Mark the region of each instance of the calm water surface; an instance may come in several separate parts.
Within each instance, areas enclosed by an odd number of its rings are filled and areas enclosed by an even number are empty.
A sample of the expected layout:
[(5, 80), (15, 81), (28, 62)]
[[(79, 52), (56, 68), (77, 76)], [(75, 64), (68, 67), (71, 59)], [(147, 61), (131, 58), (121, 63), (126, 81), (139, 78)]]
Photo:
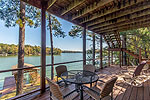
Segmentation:
[[(69, 61), (82, 60), (82, 53), (63, 53), (60, 55), (54, 56), (54, 63), (68, 62)], [(11, 56), (7, 57), (0, 57), (0, 70), (12, 69), (11, 68), (12, 66), (17, 64), (17, 56)], [(24, 59), (25, 63), (36, 65), (40, 65), (40, 56), (26, 56)], [(66, 64), (68, 69), (68, 70), (75, 69), (82, 69), (82, 62), (78, 62), (76, 63)], [(4, 79), (6, 77), (12, 76), (12, 72), (7, 72), (5, 73), (0, 73), (0, 89), (4, 88), (3, 87)], [(51, 63), (51, 56), (47, 56), (46, 59), (46, 63), (49, 64)], [(50, 76), (50, 66), (48, 66), (46, 70), (46, 75), (49, 76)]]

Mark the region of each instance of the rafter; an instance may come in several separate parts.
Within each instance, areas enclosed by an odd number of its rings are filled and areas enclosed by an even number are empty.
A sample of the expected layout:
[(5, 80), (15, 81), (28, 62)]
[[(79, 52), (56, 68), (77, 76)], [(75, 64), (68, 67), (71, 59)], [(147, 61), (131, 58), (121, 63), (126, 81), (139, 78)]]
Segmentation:
[(58, 0), (48, 0), (48, 4), (47, 2), (48, 6), (47, 9), (51, 8), (56, 2)]
[[(121, 10), (138, 4), (141, 3), (142, 1), (145, 1), (145, 0), (138, 0), (136, 1), (136, 4), (134, 0), (131, 0), (131, 2), (130, 3), (128, 1), (124, 7), (123, 4), (121, 3), (122, 6), (119, 9), (118, 6), (115, 6), (112, 8), (108, 10), (104, 10), (103, 12), (97, 12), (92, 14), (90, 17), (87, 16), (87, 18), (85, 17), (85, 18), (83, 18), (80, 22), (80, 24), (87, 23), (87, 25), (90, 23), (92, 24), (93, 22), (91, 22), (93, 20)], [(104, 19), (105, 20), (105, 18)], [(88, 22), (88, 23), (87, 22)]]
[(121, 27), (125, 25), (133, 24), (138, 22), (142, 22), (148, 20), (150, 20), (150, 15), (148, 16), (144, 16), (137, 19), (134, 19), (122, 22), (118, 23), (108, 26), (101, 28), (94, 29), (93, 31), (100, 31), (109, 30), (117, 27)]
[(61, 14), (62, 16), (66, 14), (80, 5), (84, 4), (86, 0), (73, 0), (70, 4), (65, 7), (64, 8)]
[(144, 22), (139, 22), (132, 25), (126, 25), (122, 27), (119, 27), (108, 30), (102, 31), (97, 31), (98, 34), (101, 34), (107, 32), (112, 32), (116, 31), (119, 32), (128, 30), (135, 29), (139, 28), (146, 27), (150, 26), (149, 22), (150, 24), (150, 20), (148, 20)]
[(116, 22), (112, 21), (114, 20), (104, 22), (102, 23), (97, 24), (90, 26), (89, 24), (88, 28), (89, 30), (93, 30), (102, 28), (106, 27), (113, 26), (116, 24), (122, 23), (126, 21), (133, 20), (137, 18), (140, 18), (145, 16), (150, 15), (150, 9), (145, 9), (147, 10), (137, 12), (132, 14), (121, 17), (116, 20)]
[(86, 23), (87, 26), (102, 23), (107, 21), (114, 20), (114, 21), (118, 18), (123, 16), (137, 12), (142, 10), (150, 8), (150, 1), (147, 1), (143, 3), (140, 2), (140, 4), (132, 6), (127, 9), (120, 10), (119, 12), (112, 13), (112, 14), (101, 17), (97, 16), (98, 18), (97, 20), (97, 18), (94, 20), (88, 23)]
[(103, 6), (114, 1), (115, 0), (100, 0), (96, 2), (91, 3), (93, 4), (88, 5), (84, 8), (80, 10), (77, 12), (79, 14), (74, 14), (74, 17), (73, 15), (72, 20), (74, 20), (82, 17), (91, 12), (101, 8)]

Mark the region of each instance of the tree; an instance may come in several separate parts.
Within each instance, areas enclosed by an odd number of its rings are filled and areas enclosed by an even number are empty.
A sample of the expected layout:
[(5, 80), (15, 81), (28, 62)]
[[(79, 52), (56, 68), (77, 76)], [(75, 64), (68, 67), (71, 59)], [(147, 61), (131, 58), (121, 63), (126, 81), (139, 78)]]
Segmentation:
[[(50, 37), (51, 51), (51, 65), (52, 63), (51, 70), (51, 78), (53, 81), (54, 69), (54, 57), (53, 54), (54, 56), (53, 47), (53, 35), (56, 36), (54, 37), (59, 37), (59, 36), (64, 38), (66, 36), (64, 31), (62, 31), (61, 25), (59, 21), (53, 16), (51, 14), (47, 15), (49, 16), (48, 19), (49, 25), (48, 23), (48, 28), (50, 31)], [(53, 34), (52, 33), (52, 29), (54, 32), (54, 34)]]
[[(16, 26), (16, 24), (19, 24), (19, 40), (18, 57), (18, 68), (23, 68), (24, 64), (24, 50), (25, 34), (25, 24), (26, 22), (28, 26), (33, 27), (31, 26), (38, 27), (40, 21), (39, 18), (40, 15), (39, 10), (31, 6), (27, 5), (23, 2), (19, 0), (1, 0), (0, 5), (1, 9), (0, 7), (0, 19), (4, 20), (5, 22), (5, 26), (8, 27)], [(16, 95), (21, 94), (22, 94), (23, 90), (23, 70), (19, 70), (18, 73), (18, 75), (17, 80), (18, 78), (17, 84)], [(29, 13), (24, 13), (26, 8), (26, 12), (28, 12)]]
[[(146, 28), (141, 28), (132, 30), (124, 31), (125, 32), (120, 32), (121, 35), (124, 36), (126, 35), (127, 41), (127, 46), (128, 50), (130, 50), (135, 53), (137, 54), (139, 53), (139, 49), (137, 48), (141, 48), (142, 50), (142, 57), (148, 58), (148, 56), (150, 56), (149, 48), (150, 46), (150, 41), (149, 36), (150, 38), (150, 32), (149, 27), (144, 27)], [(137, 60), (135, 60), (132, 56), (128, 55), (131, 61), (133, 61), (130, 63), (136, 64)]]

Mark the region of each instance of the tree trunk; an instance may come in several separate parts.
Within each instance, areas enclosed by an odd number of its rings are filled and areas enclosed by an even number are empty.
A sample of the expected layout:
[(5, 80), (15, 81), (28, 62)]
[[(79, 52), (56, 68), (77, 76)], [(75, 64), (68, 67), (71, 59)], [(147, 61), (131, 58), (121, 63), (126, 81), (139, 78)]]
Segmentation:
[(52, 29), (51, 16), (49, 13), (49, 23), (50, 33), (50, 37), (51, 51), (51, 65), (52, 63), (51, 70), (51, 78), (53, 81), (54, 75), (54, 64), (53, 66), (54, 62), (53, 49), (53, 40)]
[[(21, 1), (20, 2), (20, 18), (22, 21), (22, 25), (19, 26), (19, 41), (18, 56), (18, 68), (23, 68), (24, 64), (24, 49), (25, 35), (25, 3)], [(18, 73), (17, 80), (17, 84), (16, 95), (22, 94), (23, 92), (23, 70), (19, 70)]]

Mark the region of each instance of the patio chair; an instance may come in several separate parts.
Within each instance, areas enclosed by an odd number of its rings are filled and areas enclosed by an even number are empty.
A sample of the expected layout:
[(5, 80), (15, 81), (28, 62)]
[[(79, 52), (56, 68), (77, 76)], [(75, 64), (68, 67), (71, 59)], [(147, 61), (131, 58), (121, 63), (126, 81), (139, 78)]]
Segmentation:
[(72, 100), (79, 94), (77, 92), (73, 91), (71, 91), (69, 87), (65, 88), (63, 88), (65, 89), (61, 91), (61, 90), (58, 84), (57, 84), (51, 80), (47, 77), (46, 78), (46, 79), (49, 85), (50, 89), (50, 98), (52, 98), (52, 100)]
[(60, 77), (62, 73), (67, 71), (67, 67), (64, 65), (60, 65), (55, 68), (56, 72), (57, 76), (56, 74), (57, 78), (57, 82), (60, 86), (60, 83), (64, 82), (66, 87), (68, 85), (65, 81), (61, 80), (58, 79), (62, 77)]
[(124, 80), (127, 84), (139, 87), (141, 87), (143, 82), (144, 82), (150, 78), (146, 76), (147, 75), (141, 74), (142, 70), (146, 64), (146, 61), (143, 61), (142, 63), (138, 65), (133, 73), (129, 72), (127, 73), (129, 74), (124, 74), (125, 76), (123, 78)]
[(112, 98), (110, 99), (113, 100), (113, 88), (115, 83), (117, 79), (117, 77), (113, 77), (113, 78), (109, 80), (106, 82), (105, 83), (103, 87), (101, 88), (103, 89), (101, 89), (96, 86), (90, 88), (85, 86), (84, 87), (88, 89), (84, 90), (86, 93), (96, 100), (100, 100), (106, 98), (110, 98), (108, 99)]
[[(94, 65), (88, 64), (89, 65), (84, 65), (83, 67), (83, 71), (84, 70), (92, 72), (95, 72), (96, 70)], [(90, 87), (92, 87), (92, 83), (91, 82)], [(95, 83), (94, 82), (94, 84), (95, 84)]]
[(94, 70), (96, 70), (94, 65), (89, 65), (91, 64), (87, 65), (84, 65), (83, 70), (94, 72), (96, 71)]

